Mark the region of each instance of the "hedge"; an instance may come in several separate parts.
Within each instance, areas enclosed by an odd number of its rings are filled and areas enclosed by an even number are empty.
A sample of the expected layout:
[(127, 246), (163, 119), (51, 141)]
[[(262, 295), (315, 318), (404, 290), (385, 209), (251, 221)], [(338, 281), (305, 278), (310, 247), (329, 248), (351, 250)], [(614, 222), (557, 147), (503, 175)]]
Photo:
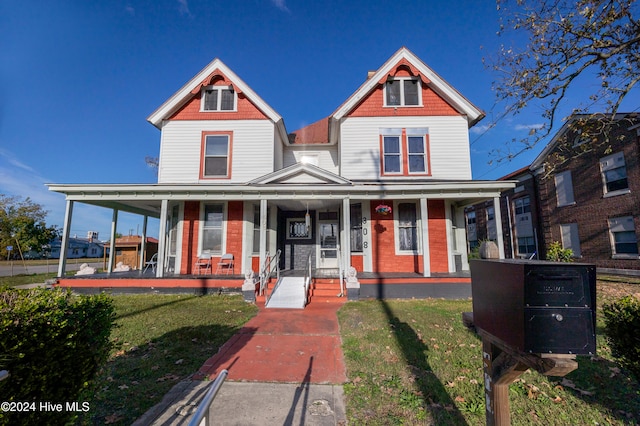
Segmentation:
[(607, 337), (614, 356), (620, 360), (621, 364), (632, 372), (640, 382), (640, 299), (633, 296), (626, 296), (612, 303), (603, 305), (603, 311), (605, 320)]
[[(68, 406), (77, 401), (81, 391), (89, 387), (101, 365), (107, 360), (111, 348), (110, 335), (115, 319), (115, 310), (112, 299), (108, 295), (74, 296), (69, 290), (57, 289), (43, 289), (21, 290), (5, 287), (0, 290), (0, 369), (7, 369), (11, 376), (0, 383), (0, 401), (22, 403), (22, 408), (29, 411), (15, 412), (0, 412), (0, 424), (64, 424), (76, 415), (70, 408), (87, 409), (87, 405)], [(62, 404), (61, 412), (43, 409), (45, 403)]]

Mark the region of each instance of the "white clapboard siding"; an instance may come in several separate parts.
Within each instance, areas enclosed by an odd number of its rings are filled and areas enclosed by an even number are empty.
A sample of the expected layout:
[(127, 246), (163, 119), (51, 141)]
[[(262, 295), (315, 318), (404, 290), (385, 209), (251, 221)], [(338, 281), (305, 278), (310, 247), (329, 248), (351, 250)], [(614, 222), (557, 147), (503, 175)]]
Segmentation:
[(213, 180), (206, 179), (202, 182), (241, 183), (249, 181), (274, 171), (274, 124), (268, 120), (236, 120), (214, 121), (182, 121), (176, 120), (165, 124), (162, 130), (158, 183), (199, 183), (203, 131), (233, 131), (232, 152), (231, 179)]
[(321, 168), (336, 174), (339, 174), (338, 155), (338, 150), (336, 145), (328, 145), (324, 146), (320, 145), (303, 145), (293, 147), (289, 146), (285, 147), (284, 156), (284, 168), (300, 162), (305, 155), (312, 156), (316, 156), (318, 160), (318, 164), (314, 164)]
[[(428, 128), (429, 132), (431, 179), (438, 180), (464, 180), (471, 179), (471, 169), (468, 126), (466, 119), (461, 116), (434, 116), (430, 117), (353, 117), (345, 119), (342, 124), (340, 134), (340, 175), (348, 179), (380, 179), (380, 129), (389, 128)], [(425, 179), (424, 175), (415, 179)]]

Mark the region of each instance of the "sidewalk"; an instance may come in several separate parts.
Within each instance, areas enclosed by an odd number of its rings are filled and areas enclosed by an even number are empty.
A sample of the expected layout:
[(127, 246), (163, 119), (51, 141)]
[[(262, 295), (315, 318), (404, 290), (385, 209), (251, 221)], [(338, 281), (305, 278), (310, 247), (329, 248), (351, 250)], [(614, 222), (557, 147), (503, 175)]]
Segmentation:
[(163, 400), (137, 420), (133, 425), (187, 425), (210, 381), (201, 381), (207, 378), (213, 379), (224, 368), (230, 372), (211, 407), (212, 425), (263, 425), (267, 424), (326, 425), (346, 424), (342, 385), (347, 380), (336, 313), (343, 303), (312, 303), (302, 310), (260, 308), (258, 315), (252, 319), (200, 368), (191, 381), (184, 381), (175, 386)]

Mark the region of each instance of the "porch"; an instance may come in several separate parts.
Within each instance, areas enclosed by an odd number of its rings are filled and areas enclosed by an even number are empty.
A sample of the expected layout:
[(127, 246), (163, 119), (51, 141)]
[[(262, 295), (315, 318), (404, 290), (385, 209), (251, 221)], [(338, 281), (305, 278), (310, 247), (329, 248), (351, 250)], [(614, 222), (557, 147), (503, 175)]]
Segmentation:
[[(161, 294), (242, 294), (242, 285), (245, 279), (243, 275), (177, 275), (157, 277), (151, 272), (129, 271), (113, 273), (100, 273), (92, 275), (57, 278), (56, 286), (69, 288), (75, 292), (83, 294), (93, 294), (103, 292), (116, 294), (156, 293)], [(458, 299), (471, 297), (471, 280), (468, 272), (436, 273), (429, 278), (417, 273), (407, 272), (395, 272), (381, 273), (363, 272), (358, 274), (361, 299), (380, 298), (439, 298)], [(339, 270), (315, 270), (311, 290), (311, 303), (324, 303), (345, 300), (336, 296), (340, 293)], [(281, 276), (304, 276), (304, 271), (290, 270), (281, 272)], [(266, 291), (271, 291), (277, 279), (272, 277)], [(259, 305), (265, 302), (264, 296), (257, 296), (256, 301)]]

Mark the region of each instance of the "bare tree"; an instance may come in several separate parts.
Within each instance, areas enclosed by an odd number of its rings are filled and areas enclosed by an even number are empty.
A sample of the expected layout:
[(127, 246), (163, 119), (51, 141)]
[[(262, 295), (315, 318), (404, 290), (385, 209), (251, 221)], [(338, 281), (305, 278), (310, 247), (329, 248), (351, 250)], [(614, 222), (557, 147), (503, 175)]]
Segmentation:
[[(526, 137), (515, 141), (519, 143), (493, 153), (498, 161), (512, 158), (535, 145), (552, 132), (558, 121), (563, 121), (568, 117), (559, 117), (559, 111), (568, 107), (572, 114), (597, 113), (601, 124), (603, 116), (614, 119), (624, 98), (629, 94), (640, 79), (640, 5), (634, 0), (497, 0), (497, 6), (501, 15), (499, 35), (514, 41), (514, 46), (503, 45), (496, 57), (489, 59), (486, 63), (500, 75), (493, 87), (499, 101), (506, 102), (505, 115), (515, 115), (525, 108), (534, 105), (541, 107), (544, 124), (540, 129), (532, 129)], [(588, 87), (595, 87), (588, 93), (576, 93), (583, 96), (581, 104), (573, 104), (578, 81), (589, 82)], [(589, 126), (577, 127), (592, 120), (574, 120), (573, 125), (588, 139), (592, 130)], [(567, 105), (569, 90), (573, 88), (571, 105)], [(529, 41), (521, 43), (525, 36)]]

